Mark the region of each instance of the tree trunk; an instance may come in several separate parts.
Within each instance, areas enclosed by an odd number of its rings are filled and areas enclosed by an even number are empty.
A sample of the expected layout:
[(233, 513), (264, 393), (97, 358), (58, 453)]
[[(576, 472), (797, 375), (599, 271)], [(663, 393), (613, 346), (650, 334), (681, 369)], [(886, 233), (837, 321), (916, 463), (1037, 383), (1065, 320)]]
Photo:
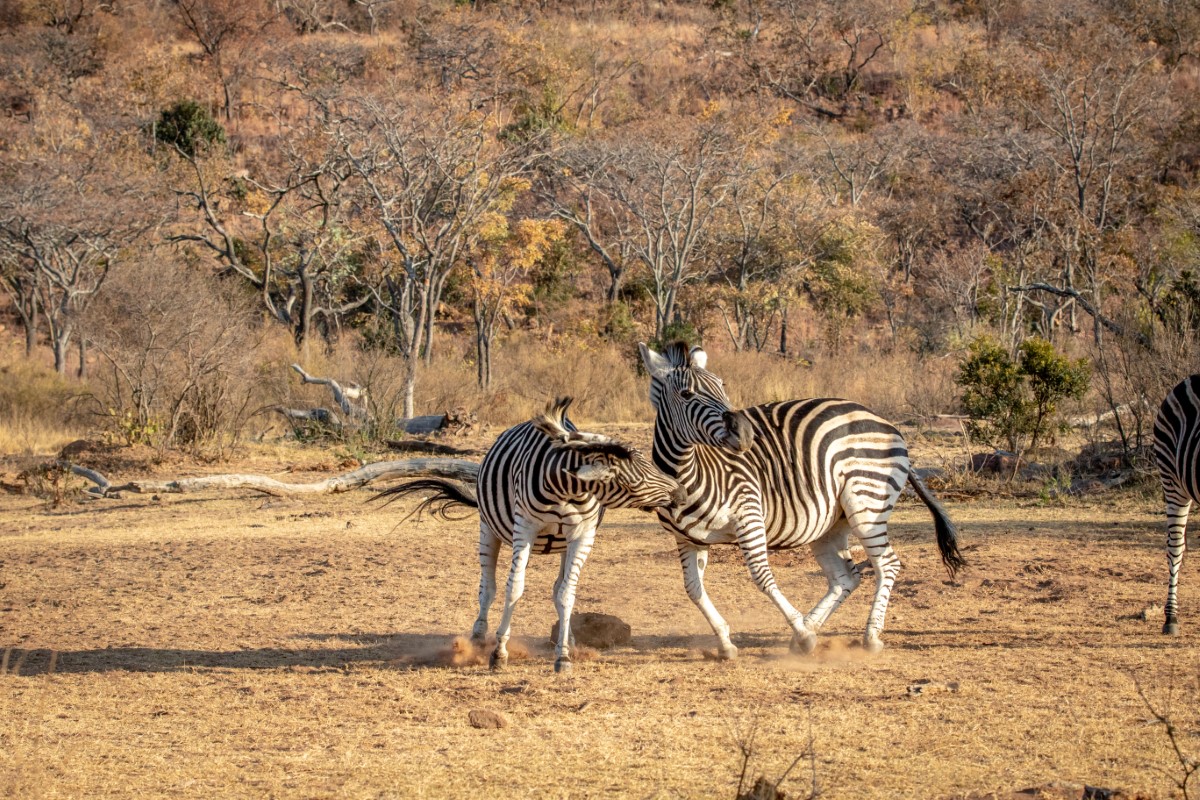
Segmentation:
[(614, 269), (610, 267), (609, 269), (610, 283), (607, 292), (606, 299), (608, 304), (614, 304), (619, 298), (623, 276), (623, 270)]
[(25, 331), (25, 347), (26, 357), (31, 357), (37, 343), (37, 322), (36, 309), (34, 309), (34, 313), (23, 320)]
[(77, 373), (77, 377), (82, 380), (87, 377), (87, 341), (85, 336), (81, 335), (78, 339), (78, 357), (79, 361)]
[(32, 356), (37, 344), (37, 334), (39, 311), (37, 295), (31, 292), (27, 296), (23, 293), (13, 296), (13, 305), (21, 320), (25, 333), (25, 354), (27, 358)]
[[(312, 332), (314, 311), (313, 307), (314, 289), (314, 282), (307, 265), (302, 265), (298, 271), (298, 275), (301, 285), (301, 306), (296, 334), (297, 343), (303, 356), (307, 359), (309, 342)], [(304, 259), (304, 253), (300, 257)]]
[(788, 308), (785, 304), (781, 312), (781, 320), (779, 346), (779, 353), (786, 356), (788, 353)]
[(403, 390), (403, 418), (410, 419), (415, 416), (414, 409), (414, 400), (416, 376), (416, 363), (417, 355), (414, 351), (406, 360)]
[(476, 340), (477, 348), (477, 382), (480, 389), (486, 390), (490, 389), (491, 381), (491, 333), (486, 330), (485, 324), (481, 321), (477, 330)]
[(55, 370), (58, 374), (65, 376), (67, 372), (67, 353), (69, 346), (71, 335), (70, 328), (63, 329), (61, 328), (53, 332), (53, 346)]

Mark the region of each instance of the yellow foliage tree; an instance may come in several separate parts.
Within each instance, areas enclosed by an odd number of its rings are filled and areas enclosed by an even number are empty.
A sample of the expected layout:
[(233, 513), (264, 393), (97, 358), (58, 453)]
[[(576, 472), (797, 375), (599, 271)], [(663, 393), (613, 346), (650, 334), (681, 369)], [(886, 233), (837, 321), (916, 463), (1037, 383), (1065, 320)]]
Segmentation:
[(531, 299), (532, 287), (528, 279), (530, 271), (565, 233), (565, 224), (559, 220), (521, 219), (513, 225), (501, 212), (493, 211), (483, 226), (482, 234), (466, 259), (471, 271), (470, 287), (472, 292), (477, 354), (477, 377), (479, 386), (484, 389), (490, 388), (492, 377), (491, 348), (499, 322), (508, 317)]

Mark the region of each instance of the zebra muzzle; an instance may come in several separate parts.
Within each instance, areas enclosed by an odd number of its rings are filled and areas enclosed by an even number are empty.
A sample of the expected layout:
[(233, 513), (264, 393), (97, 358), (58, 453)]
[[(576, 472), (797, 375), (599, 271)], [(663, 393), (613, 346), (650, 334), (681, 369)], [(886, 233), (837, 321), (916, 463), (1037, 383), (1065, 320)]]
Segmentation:
[(727, 411), (722, 415), (726, 430), (724, 446), (737, 452), (746, 452), (750, 450), (754, 442), (755, 436), (754, 430), (748, 418), (739, 412)]

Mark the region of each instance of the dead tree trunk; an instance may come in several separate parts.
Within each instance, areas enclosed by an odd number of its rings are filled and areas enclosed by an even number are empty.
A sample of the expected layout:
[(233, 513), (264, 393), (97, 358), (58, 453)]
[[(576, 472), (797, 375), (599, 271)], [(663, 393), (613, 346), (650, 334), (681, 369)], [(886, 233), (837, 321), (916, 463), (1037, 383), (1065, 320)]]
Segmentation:
[(440, 459), (418, 458), (404, 460), (379, 462), (365, 466), (353, 471), (311, 483), (288, 483), (264, 476), (249, 474), (230, 474), (203, 476), (166, 481), (136, 480), (115, 486), (101, 473), (64, 461), (57, 461), (59, 466), (96, 484), (89, 492), (97, 497), (112, 497), (123, 491), (138, 493), (186, 493), (195, 491), (245, 488), (276, 496), (339, 493), (362, 487), (376, 481), (422, 475), (429, 475), (476, 483), (480, 464), (462, 459)]

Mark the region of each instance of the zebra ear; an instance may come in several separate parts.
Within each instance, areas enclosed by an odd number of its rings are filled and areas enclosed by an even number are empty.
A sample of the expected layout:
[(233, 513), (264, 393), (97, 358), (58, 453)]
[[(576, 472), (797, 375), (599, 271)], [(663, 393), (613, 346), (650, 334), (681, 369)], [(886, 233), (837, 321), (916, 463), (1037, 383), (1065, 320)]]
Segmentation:
[(690, 366), (700, 369), (705, 369), (707, 362), (707, 354), (700, 346), (694, 346), (689, 352)]
[(615, 474), (615, 470), (612, 465), (605, 463), (585, 463), (575, 470), (574, 474), (578, 479), (588, 482), (603, 482), (608, 480)]
[(645, 366), (650, 376), (655, 377), (670, 370), (671, 364), (668, 358), (663, 355), (658, 353), (651, 349), (644, 343), (639, 342), (638, 347)]

